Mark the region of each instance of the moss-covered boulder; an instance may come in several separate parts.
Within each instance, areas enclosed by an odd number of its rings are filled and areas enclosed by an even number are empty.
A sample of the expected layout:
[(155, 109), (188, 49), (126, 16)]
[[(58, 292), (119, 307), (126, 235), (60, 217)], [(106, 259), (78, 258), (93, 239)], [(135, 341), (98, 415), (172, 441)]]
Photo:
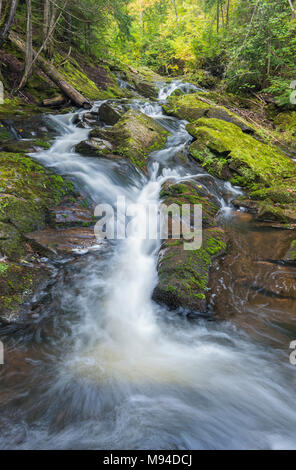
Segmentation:
[(177, 204), (180, 208), (180, 217), (182, 212), (181, 204), (201, 204), (203, 209), (202, 222), (202, 244), (200, 248), (191, 250), (185, 250), (183, 240), (169, 238), (163, 242), (159, 255), (158, 268), (159, 280), (153, 294), (154, 301), (167, 304), (172, 309), (182, 307), (190, 311), (206, 312), (207, 308), (207, 299), (210, 268), (214, 258), (224, 253), (226, 248), (225, 235), (222, 229), (216, 226), (215, 216), (218, 211), (218, 207), (213, 197), (206, 193), (200, 184), (193, 182), (187, 182), (180, 184), (166, 183), (161, 192), (161, 196), (165, 205)]
[(169, 97), (168, 101), (164, 108), (167, 114), (192, 122), (201, 118), (204, 117), (219, 119), (224, 121), (233, 123), (239, 127), (245, 132), (251, 134), (255, 132), (253, 128), (248, 123), (238, 116), (231, 112), (226, 108), (222, 106), (218, 106), (212, 101), (202, 97), (197, 93), (191, 94)]
[(219, 160), (221, 168), (225, 165), (233, 175), (234, 182), (254, 189), (254, 183), (260, 182), (269, 185), (278, 183), (279, 179), (282, 181), (295, 177), (295, 163), (274, 146), (268, 145), (260, 142), (251, 136), (244, 133), (236, 125), (216, 119), (211, 119), (203, 118), (186, 126), (188, 132), (196, 138), (196, 141), (191, 145), (190, 150), (192, 156), (202, 163), (209, 172), (221, 177), (223, 176), (221, 172), (213, 171), (213, 160)]
[(99, 111), (99, 116), (101, 120), (102, 121), (106, 124), (111, 126), (116, 124), (124, 113), (122, 106), (117, 103), (111, 102), (105, 102), (100, 106)]
[(45, 282), (49, 275), (47, 268), (42, 264), (31, 266), (6, 260), (0, 260), (0, 321), (4, 323), (11, 323), (19, 320), (22, 313), (25, 313), (25, 302), (30, 299), (32, 295), (36, 290), (38, 286), (41, 286)]
[(149, 154), (153, 151), (162, 148), (165, 144), (168, 132), (151, 118), (136, 110), (131, 110), (126, 113), (123, 116), (113, 127), (108, 129), (99, 127), (93, 129), (90, 134), (91, 139), (96, 138), (102, 139), (111, 143), (112, 147), (112, 155), (110, 152), (110, 157), (119, 156), (129, 159), (133, 165), (143, 171), (147, 171), (147, 163)]
[(292, 136), (296, 136), (296, 111), (286, 111), (288, 112), (284, 112), (280, 113), (275, 117), (274, 122), (275, 125), (278, 130), (291, 133)]
[(49, 208), (55, 205), (68, 193), (72, 190), (72, 183), (64, 181), (62, 177), (54, 174), (46, 170), (39, 164), (31, 160), (32, 159), (21, 154), (7, 153), (2, 152), (0, 155), (0, 221), (6, 223), (12, 224), (21, 234), (41, 228), (45, 225), (47, 213)]
[(296, 111), (288, 111), (277, 114), (273, 120), (273, 123), (276, 129), (277, 133), (276, 135), (277, 139), (281, 141), (295, 152), (296, 146)]
[(259, 220), (277, 220), (281, 222), (293, 222), (296, 217), (296, 165), (291, 159), (274, 146), (265, 144), (246, 134), (236, 125), (216, 119), (202, 118), (186, 126), (188, 130), (197, 140), (190, 146), (190, 153), (210, 173), (220, 178), (229, 180), (234, 184), (242, 186), (248, 189), (252, 199), (267, 202), (258, 206), (260, 210), (259, 215)]
[(75, 150), (76, 152), (86, 156), (96, 156), (101, 157), (108, 156), (111, 152), (112, 154), (113, 147), (111, 143), (106, 140), (92, 137), (93, 138), (91, 138), (76, 145)]
[(54, 174), (46, 170), (40, 165), (34, 162), (28, 157), (21, 154), (8, 153), (0, 152), (0, 257), (6, 257), (10, 260), (19, 260), (27, 255), (31, 255), (31, 250), (26, 241), (25, 234), (30, 231), (40, 229), (45, 226), (49, 213), (49, 209), (55, 205), (68, 193), (72, 192), (72, 184), (64, 181), (62, 177)]

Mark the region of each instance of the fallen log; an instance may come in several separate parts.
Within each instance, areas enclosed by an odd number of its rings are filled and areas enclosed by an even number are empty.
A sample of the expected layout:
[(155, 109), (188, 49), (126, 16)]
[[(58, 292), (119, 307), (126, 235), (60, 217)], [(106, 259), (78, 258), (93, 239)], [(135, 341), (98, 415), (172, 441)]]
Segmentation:
[[(37, 60), (37, 63), (40, 68), (60, 89), (76, 106), (82, 107), (86, 109), (90, 109), (91, 105), (90, 101), (69, 84), (65, 80), (59, 73), (52, 64), (51, 64), (46, 60), (43, 57), (39, 56)], [(16, 33), (11, 31), (9, 34), (10, 41), (24, 53), (26, 49), (25, 47), (25, 43)], [(37, 52), (33, 51), (34, 57)]]
[(66, 101), (65, 97), (62, 95), (58, 95), (56, 96), (48, 99), (44, 99), (42, 103), (44, 105), (42, 106), (46, 106), (53, 107), (63, 105)]

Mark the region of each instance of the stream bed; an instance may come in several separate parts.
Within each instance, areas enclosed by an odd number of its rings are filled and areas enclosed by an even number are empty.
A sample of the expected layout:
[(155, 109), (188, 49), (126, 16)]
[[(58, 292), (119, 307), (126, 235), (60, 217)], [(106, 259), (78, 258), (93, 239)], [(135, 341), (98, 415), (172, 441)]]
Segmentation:
[[(67, 177), (96, 204), (107, 203), (115, 205), (118, 196), (124, 196), (129, 203), (140, 203), (145, 207), (158, 202), (161, 186), (168, 178), (178, 181), (193, 178), (215, 197), (221, 208), (219, 215), (220, 221), (232, 235), (232, 249), (228, 259), (213, 266), (216, 289), (212, 290), (210, 305), (214, 313), (209, 318), (173, 311), (152, 301), (152, 294), (157, 282), (157, 256), (161, 241), (138, 239), (132, 236), (124, 240), (102, 241), (87, 251), (48, 262), (58, 273), (45, 297), (41, 311), (21, 328), (12, 333), (9, 326), (3, 329), (1, 338), (6, 346), (6, 366), (0, 369), (0, 449), (271, 449), (296, 448), (295, 427), (296, 419), (295, 396), (296, 368), (289, 363), (289, 343), (296, 338), (296, 297), (283, 294), (287, 280), (296, 278), (296, 267), (277, 264), (288, 248), (293, 237), (290, 232), (254, 223), (250, 214), (234, 210), (230, 202), (241, 190), (210, 176), (196, 163), (187, 158), (183, 159), (191, 139), (185, 128), (186, 122), (164, 115), (161, 105), (173, 91), (184, 84), (178, 82), (160, 87), (159, 102), (135, 99), (130, 105), (150, 116), (170, 132), (165, 148), (151, 154), (149, 168), (149, 177), (143, 176), (128, 163), (88, 157), (75, 153), (74, 146), (86, 139), (90, 130), (77, 127), (73, 122), (77, 113), (48, 117), (48, 127), (54, 130), (56, 137), (50, 149), (33, 155), (42, 164)], [(132, 234), (136, 234), (143, 223), (143, 212), (137, 211), (132, 223)]]

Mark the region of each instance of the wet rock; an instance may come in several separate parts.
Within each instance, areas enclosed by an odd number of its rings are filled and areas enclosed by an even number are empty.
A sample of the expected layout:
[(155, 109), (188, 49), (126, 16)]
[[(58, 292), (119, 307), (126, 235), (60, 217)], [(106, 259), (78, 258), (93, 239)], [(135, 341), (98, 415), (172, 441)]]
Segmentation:
[(269, 222), (275, 221), (279, 222), (284, 223), (284, 224), (288, 222), (288, 218), (286, 217), (285, 212), (282, 208), (271, 204), (267, 202), (265, 203), (259, 203), (259, 211), (257, 217), (256, 215), (256, 220), (259, 221), (271, 221)]
[(91, 156), (105, 156), (111, 153), (113, 148), (112, 144), (106, 140), (94, 137), (80, 143), (75, 147), (75, 151), (84, 155)]
[(0, 257), (4, 258), (0, 262), (0, 294), (1, 298), (0, 313), (1, 318), (8, 316), (10, 320), (22, 311), (24, 301), (34, 290), (35, 282), (42, 278), (43, 269), (39, 270), (38, 258), (25, 236), (26, 232), (42, 229), (46, 225), (51, 209), (68, 194), (73, 194), (73, 184), (67, 182), (60, 176), (55, 175), (23, 154), (15, 153), (0, 152)]
[(174, 184), (166, 183), (162, 190), (161, 195), (166, 205), (177, 204), (177, 206), (184, 204), (201, 204), (203, 209), (202, 222), (203, 229), (202, 234), (202, 243), (200, 248), (185, 250), (183, 240), (169, 238), (163, 242), (159, 255), (158, 264), (158, 270), (159, 280), (153, 294), (154, 300), (165, 304), (174, 309), (181, 307), (191, 311), (205, 312), (207, 308), (208, 287), (210, 267), (214, 258), (223, 254), (226, 249), (225, 235), (223, 230), (215, 225), (215, 216), (219, 209), (211, 197), (204, 194), (203, 189), (197, 182), (187, 182), (180, 184)]
[(0, 222), (0, 257), (6, 257), (12, 260), (16, 260), (25, 255), (27, 251), (24, 240), (19, 231), (12, 224)]
[(148, 157), (151, 152), (161, 148), (165, 145), (166, 137), (169, 133), (151, 118), (136, 110), (131, 110), (126, 113), (121, 118), (112, 128), (108, 129), (99, 127), (92, 130), (90, 134), (91, 139), (96, 138), (106, 140), (111, 143), (113, 148), (111, 158), (117, 155), (130, 160), (132, 164), (144, 172), (147, 171), (147, 163)]
[(75, 250), (82, 250), (99, 244), (98, 243), (95, 236), (93, 227), (77, 227), (73, 228), (63, 229), (47, 228), (41, 231), (27, 234), (26, 237), (35, 250), (41, 255), (50, 256), (75, 252)]
[[(291, 244), (289, 249), (283, 258), (283, 260), (287, 262), (291, 262), (296, 264), (296, 237), (291, 243)], [(296, 285), (296, 282), (295, 283)]]
[(100, 106), (99, 110), (99, 114), (100, 118), (105, 124), (110, 125), (112, 126), (116, 124), (124, 113), (122, 106), (116, 103), (112, 102), (105, 102)]
[(79, 225), (85, 227), (93, 224), (94, 222), (93, 210), (89, 207), (85, 207), (85, 202), (81, 197), (74, 201), (69, 198), (64, 200), (61, 204), (54, 208), (50, 211), (51, 215), (51, 225), (58, 227), (64, 227), (71, 226), (71, 227)]
[(27, 310), (26, 305), (29, 302), (37, 288), (43, 284), (48, 279), (50, 274), (46, 266), (41, 263), (39, 264), (35, 264), (11, 262), (7, 260), (0, 260), (0, 321), (4, 323), (9, 323), (18, 321)]
[(247, 212), (255, 214), (257, 214), (259, 210), (257, 202), (250, 199), (248, 199), (244, 197), (240, 198), (242, 199), (235, 199), (231, 201), (234, 206), (234, 207), (238, 208), (242, 208), (241, 207), (247, 210)]

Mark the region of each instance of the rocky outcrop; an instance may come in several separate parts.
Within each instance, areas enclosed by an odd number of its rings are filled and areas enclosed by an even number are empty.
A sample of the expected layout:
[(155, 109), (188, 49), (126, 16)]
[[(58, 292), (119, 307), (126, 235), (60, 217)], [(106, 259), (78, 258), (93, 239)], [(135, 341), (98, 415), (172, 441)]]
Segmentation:
[(212, 101), (207, 98), (207, 94), (205, 92), (202, 97), (197, 93), (191, 94), (176, 96), (172, 96), (168, 99), (168, 103), (163, 107), (167, 114), (192, 122), (201, 118), (204, 117), (219, 119), (224, 121), (232, 123), (240, 127), (242, 131), (250, 134), (254, 134), (254, 128), (241, 118), (222, 106), (218, 106)]
[(184, 240), (170, 238), (164, 241), (159, 254), (158, 267), (159, 280), (153, 294), (154, 300), (175, 309), (181, 307), (193, 312), (205, 312), (207, 308), (208, 287), (210, 267), (214, 258), (223, 254), (226, 249), (225, 232), (215, 224), (215, 216), (219, 209), (215, 200), (201, 185), (193, 181), (178, 184), (166, 183), (161, 192), (161, 196), (165, 205), (177, 204), (180, 208), (182, 204), (202, 204), (202, 244), (200, 248), (191, 250), (184, 250)]
[(63, 180), (63, 178), (46, 170), (40, 165), (21, 153), (14, 153), (0, 152), (0, 283), (1, 289), (0, 318), (4, 319), (16, 317), (20, 310), (23, 302), (33, 291), (35, 287), (42, 279), (40, 272), (40, 260), (36, 259), (36, 254), (26, 239), (25, 234), (30, 231), (41, 229), (45, 226), (49, 217), (50, 211), (65, 195), (73, 192), (72, 184)]
[[(47, 170), (27, 156), (24, 149), (23, 153), (0, 152), (0, 321), (5, 322), (17, 321), (20, 316), (25, 310), (25, 306), (36, 290), (49, 279), (50, 272), (47, 266), (43, 264), (40, 255), (52, 256), (61, 253), (68, 253), (76, 249), (83, 249), (96, 243), (92, 226), (95, 222), (91, 208), (87, 208), (84, 200), (76, 195), (73, 190), (73, 184)], [(50, 232), (48, 246), (44, 241), (39, 243), (38, 239), (44, 231)], [(36, 147), (36, 141), (29, 144)], [(20, 144), (19, 150), (23, 149)]]
[(202, 118), (187, 125), (187, 129), (197, 140), (190, 146), (190, 154), (211, 174), (223, 179), (229, 180), (234, 184), (247, 188), (251, 197), (255, 201), (259, 201), (257, 205), (258, 213), (258, 220), (267, 221), (278, 221), (284, 223), (295, 223), (296, 219), (296, 165), (291, 159), (274, 146), (260, 142), (253, 137), (245, 133), (235, 124), (212, 118)]
[[(100, 146), (102, 141), (109, 142), (108, 147), (112, 146), (112, 152), (107, 150), (104, 156), (108, 158), (115, 158), (119, 156), (127, 159), (140, 170), (146, 172), (147, 168), (148, 157), (151, 152), (164, 146), (168, 132), (164, 129), (152, 119), (137, 110), (130, 110), (122, 116), (120, 120), (111, 128), (107, 128), (97, 127), (92, 130), (90, 134), (90, 138), (94, 148), (96, 144), (93, 139), (100, 139)], [(102, 156), (103, 153), (100, 148), (96, 154), (98, 156)]]

